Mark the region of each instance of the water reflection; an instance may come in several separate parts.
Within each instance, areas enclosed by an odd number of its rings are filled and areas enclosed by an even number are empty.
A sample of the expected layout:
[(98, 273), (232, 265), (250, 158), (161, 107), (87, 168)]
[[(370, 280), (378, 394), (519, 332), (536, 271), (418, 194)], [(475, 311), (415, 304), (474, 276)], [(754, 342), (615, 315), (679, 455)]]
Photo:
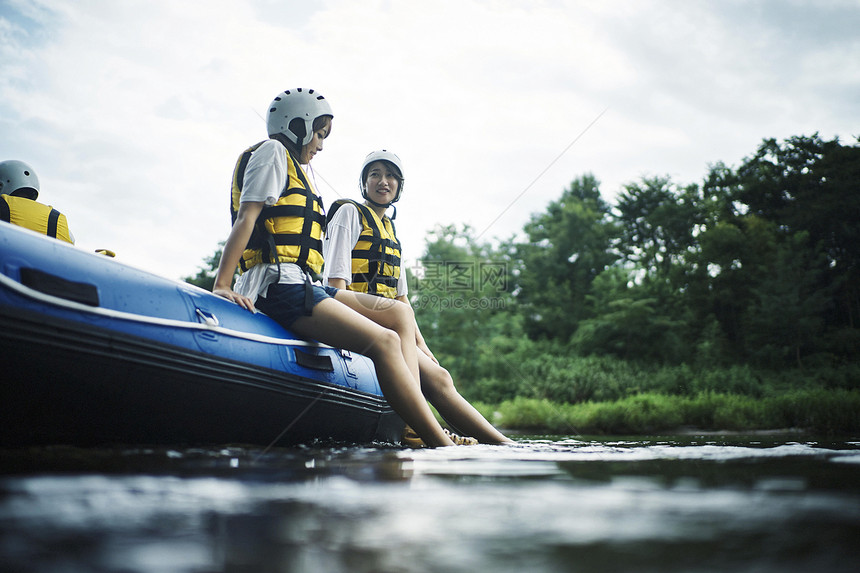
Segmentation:
[(779, 438), (665, 437), (646, 439), (521, 438), (518, 447), (482, 446), (419, 451), (384, 447), (307, 447), (265, 451), (255, 448), (101, 449), (48, 448), (2, 452), (3, 474), (0, 478), (0, 569), (7, 571), (160, 571), (199, 572), (222, 571), (426, 572), (491, 571), (854, 571), (860, 534), (860, 453), (859, 443), (803, 440)]

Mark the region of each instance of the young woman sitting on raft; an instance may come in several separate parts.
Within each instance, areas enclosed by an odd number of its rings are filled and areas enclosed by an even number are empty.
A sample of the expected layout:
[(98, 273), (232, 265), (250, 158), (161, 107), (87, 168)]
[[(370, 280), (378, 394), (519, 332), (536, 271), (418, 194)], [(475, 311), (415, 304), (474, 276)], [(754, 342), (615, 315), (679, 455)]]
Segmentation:
[[(386, 214), (387, 209), (401, 198), (404, 185), (402, 162), (396, 154), (385, 150), (369, 153), (362, 164), (359, 185), (365, 202), (361, 203), (347, 199), (338, 200), (329, 208), (326, 234), (323, 246), (326, 263), (323, 276), (329, 286), (397, 301), (410, 308), (405, 272), (401, 271), (401, 247), (392, 221)], [(459, 394), (448, 371), (441, 366), (428, 347), (416, 323), (414, 329), (421, 388), (422, 393), (454, 431), (465, 436), (473, 436), (483, 443), (498, 444), (512, 442), (482, 416), (468, 401)]]

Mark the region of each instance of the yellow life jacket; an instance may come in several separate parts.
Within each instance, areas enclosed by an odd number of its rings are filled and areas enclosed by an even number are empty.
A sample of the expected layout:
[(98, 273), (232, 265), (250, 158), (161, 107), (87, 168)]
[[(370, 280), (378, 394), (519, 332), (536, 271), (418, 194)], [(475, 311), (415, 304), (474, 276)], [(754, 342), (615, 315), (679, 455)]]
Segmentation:
[[(325, 216), (321, 200), (307, 179), (297, 161), (289, 151), (285, 150), (287, 154), (288, 178), (278, 200), (272, 205), (263, 208), (255, 224), (255, 228), (239, 263), (239, 272), (242, 273), (260, 263), (295, 263), (303, 269), (319, 274), (323, 266), (322, 241), (325, 225)], [(234, 224), (238, 213), (245, 172), (252, 153), (265, 142), (260, 142), (250, 147), (242, 153), (234, 169), (231, 196), (231, 217)]]
[(73, 244), (66, 217), (57, 210), (49, 206), (27, 198), (0, 194), (0, 220), (24, 227), (45, 235), (65, 241)]
[(397, 237), (393, 222), (386, 216), (380, 219), (374, 211), (366, 206), (350, 199), (342, 199), (334, 202), (330, 208), (327, 218), (329, 222), (338, 209), (347, 202), (353, 204), (358, 210), (363, 228), (358, 240), (352, 251), (352, 280), (347, 288), (352, 291), (368, 293), (389, 298), (397, 298), (397, 285), (401, 272), (401, 244)]

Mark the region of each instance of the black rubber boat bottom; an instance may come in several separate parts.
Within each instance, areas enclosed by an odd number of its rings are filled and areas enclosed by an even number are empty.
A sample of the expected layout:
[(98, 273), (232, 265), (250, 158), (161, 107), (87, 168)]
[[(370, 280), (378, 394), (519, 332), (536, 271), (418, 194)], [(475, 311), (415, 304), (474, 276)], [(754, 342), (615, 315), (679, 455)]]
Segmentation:
[(404, 424), (383, 397), (347, 388), (116, 332), (77, 321), (69, 321), (3, 306), (0, 310), (0, 348), (4, 357), (0, 385), (0, 445), (11, 446), (57, 444), (82, 445), (129, 444), (220, 444), (233, 443), (280, 446), (321, 441), (356, 443), (386, 442), (400, 443)]

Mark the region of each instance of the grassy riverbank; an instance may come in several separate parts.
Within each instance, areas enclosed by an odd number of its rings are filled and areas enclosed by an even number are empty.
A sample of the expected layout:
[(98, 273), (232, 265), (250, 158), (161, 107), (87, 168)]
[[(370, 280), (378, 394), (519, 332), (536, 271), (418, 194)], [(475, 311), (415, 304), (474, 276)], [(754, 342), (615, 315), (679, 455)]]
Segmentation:
[(766, 369), (743, 365), (710, 366), (701, 364), (658, 365), (638, 363), (611, 357), (579, 356), (561, 344), (523, 340), (507, 348), (496, 347), (479, 353), (470, 363), (458, 364), (455, 356), (446, 357), (460, 392), (497, 426), (508, 429), (565, 434), (647, 434), (674, 430), (685, 427), (713, 431), (752, 431), (790, 428), (833, 435), (860, 435), (860, 365), (853, 363), (805, 368)]
[(788, 428), (833, 435), (860, 435), (860, 391), (837, 389), (797, 390), (760, 398), (735, 394), (704, 392), (694, 396), (678, 396), (649, 393), (636, 394), (615, 401), (563, 403), (542, 399), (520, 397), (493, 405), (482, 403), (475, 404), (484, 416), (503, 428), (560, 434), (649, 434), (689, 427), (705, 430), (753, 431), (780, 428)]

